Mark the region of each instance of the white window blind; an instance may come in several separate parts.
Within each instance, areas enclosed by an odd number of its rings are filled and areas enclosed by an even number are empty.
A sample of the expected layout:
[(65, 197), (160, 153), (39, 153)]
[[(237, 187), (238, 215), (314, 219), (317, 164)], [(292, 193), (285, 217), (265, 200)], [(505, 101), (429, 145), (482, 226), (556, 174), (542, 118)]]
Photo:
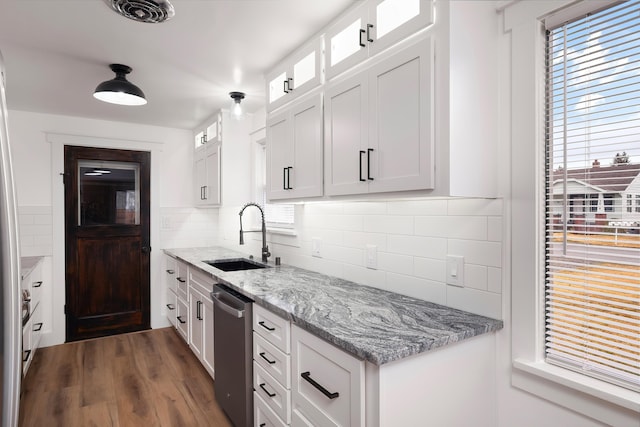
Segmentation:
[(633, 208), (633, 202), (640, 197), (640, 1), (628, 1), (547, 31), (546, 195), (545, 199), (546, 219), (546, 293), (546, 361), (640, 392), (640, 212)]

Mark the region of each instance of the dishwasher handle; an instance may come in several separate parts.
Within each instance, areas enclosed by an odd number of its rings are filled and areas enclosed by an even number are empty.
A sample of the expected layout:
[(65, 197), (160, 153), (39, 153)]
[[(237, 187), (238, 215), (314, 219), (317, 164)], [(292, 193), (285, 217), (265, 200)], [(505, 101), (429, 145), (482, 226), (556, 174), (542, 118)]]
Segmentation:
[(224, 296), (230, 295), (223, 291), (214, 291), (210, 293), (216, 307), (220, 308), (227, 313), (237, 318), (243, 318), (245, 313), (245, 309), (238, 309), (229, 305), (222, 299), (224, 293)]

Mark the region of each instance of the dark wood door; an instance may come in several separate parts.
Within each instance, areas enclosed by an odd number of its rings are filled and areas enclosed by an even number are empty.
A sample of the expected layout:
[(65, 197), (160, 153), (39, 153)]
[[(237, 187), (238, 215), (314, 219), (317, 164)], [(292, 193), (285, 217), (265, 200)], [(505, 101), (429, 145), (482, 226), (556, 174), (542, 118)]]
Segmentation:
[(65, 217), (66, 239), (66, 341), (72, 341), (146, 329), (150, 329), (150, 153), (137, 151), (65, 146)]

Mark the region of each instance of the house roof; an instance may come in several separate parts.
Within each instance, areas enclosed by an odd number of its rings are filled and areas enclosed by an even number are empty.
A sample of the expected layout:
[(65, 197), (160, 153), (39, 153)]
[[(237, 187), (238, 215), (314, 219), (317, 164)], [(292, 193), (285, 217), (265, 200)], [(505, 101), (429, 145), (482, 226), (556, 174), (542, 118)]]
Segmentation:
[[(583, 182), (589, 186), (596, 187), (604, 192), (615, 192), (617, 193), (624, 192), (640, 174), (640, 164), (618, 164), (620, 165), (603, 166), (589, 167), (591, 168), (571, 169), (567, 169), (567, 179), (570, 179)], [(554, 183), (564, 178), (564, 170), (558, 169), (553, 172)]]

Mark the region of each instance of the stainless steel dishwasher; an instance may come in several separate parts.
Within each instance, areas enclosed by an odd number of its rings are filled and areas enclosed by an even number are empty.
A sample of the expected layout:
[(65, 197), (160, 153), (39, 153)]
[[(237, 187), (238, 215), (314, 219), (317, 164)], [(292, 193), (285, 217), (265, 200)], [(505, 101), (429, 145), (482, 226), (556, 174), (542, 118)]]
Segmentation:
[(211, 294), (214, 304), (214, 329), (215, 395), (219, 404), (236, 427), (253, 427), (252, 346), (252, 300), (223, 284), (216, 284)]

